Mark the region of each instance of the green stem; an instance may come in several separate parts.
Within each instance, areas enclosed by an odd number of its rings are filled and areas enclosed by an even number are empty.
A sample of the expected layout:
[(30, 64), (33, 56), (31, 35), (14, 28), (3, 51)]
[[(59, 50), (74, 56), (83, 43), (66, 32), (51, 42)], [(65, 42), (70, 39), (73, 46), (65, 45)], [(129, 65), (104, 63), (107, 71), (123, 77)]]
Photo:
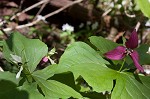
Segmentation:
[(25, 67), (23, 71), (25, 75), (28, 82), (31, 83), (33, 79), (32, 78), (30, 71), (26, 68)]
[(125, 59), (123, 59), (123, 62), (119, 70), (120, 73), (124, 65), (125, 61)]

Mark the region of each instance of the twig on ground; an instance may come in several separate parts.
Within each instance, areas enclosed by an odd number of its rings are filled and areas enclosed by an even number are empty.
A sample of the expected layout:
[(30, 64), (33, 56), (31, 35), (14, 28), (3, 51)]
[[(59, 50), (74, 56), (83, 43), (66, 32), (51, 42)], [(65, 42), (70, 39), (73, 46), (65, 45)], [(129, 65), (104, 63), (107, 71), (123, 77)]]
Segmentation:
[(146, 38), (149, 34), (150, 36), (150, 29), (149, 31), (148, 29), (143, 32), (141, 43), (142, 42), (146, 43), (144, 42), (146, 42)]
[(130, 15), (130, 13), (129, 15), (126, 9), (125, 8), (125, 13), (128, 17), (133, 18), (137, 17), (135, 15), (135, 14)]
[(137, 32), (141, 24), (139, 23), (141, 22), (138, 22), (135, 27), (135, 28)]
[[(45, 19), (54, 15), (60, 12), (69, 7), (73, 5), (81, 2), (82, 1), (84, 0), (77, 0), (75, 1), (74, 1), (59, 9), (48, 14), (42, 17), (46, 18)], [(14, 28), (8, 28), (2, 29), (6, 32), (7, 31), (10, 31), (14, 29), (19, 29), (32, 26), (36, 24), (43, 19), (38, 19), (34, 21), (33, 21), (30, 23), (22, 25), (17, 26)], [(47, 0), (42, 0), (45, 1)]]
[(102, 31), (102, 29), (104, 25), (104, 18), (107, 14), (108, 16), (108, 12), (109, 14), (112, 10), (112, 8), (111, 8), (107, 10), (102, 14), (101, 18), (100, 27), (98, 31), (97, 32), (97, 33)]
[(46, 3), (43, 3), (40, 9), (35, 16), (33, 20), (35, 20), (37, 17), (42, 11), (47, 4), (49, 2), (44, 2)]
[(109, 12), (111, 12), (112, 9), (109, 9), (103, 13), (102, 16), (102, 17), (106, 16)]
[(110, 32), (110, 34), (105, 38), (111, 40), (113, 41), (115, 37), (118, 32), (118, 31), (115, 27), (111, 27)]
[(134, 15), (136, 14), (132, 14), (132, 15), (127, 12), (127, 8), (130, 4), (130, 1), (126, 1), (126, 4), (124, 6), (126, 16), (130, 17), (131, 18), (137, 17)]
[(20, 2), (19, 9), (18, 7), (19, 11), (20, 11), (25, 0), (21, 0)]
[(12, 20), (21, 15), (21, 14), (26, 12), (42, 4), (48, 1), (49, 0), (43, 0), (39, 2), (23, 10), (23, 11), (18, 13), (10, 18), (10, 20)]
[(81, 2), (82, 1), (84, 0), (77, 0), (75, 1), (74, 1), (59, 9), (55, 11), (44, 16), (46, 18), (47, 18), (60, 12), (69, 7), (73, 5)]
[(123, 36), (125, 32), (120, 32), (114, 37), (113, 41), (116, 42), (117, 42), (118, 39)]

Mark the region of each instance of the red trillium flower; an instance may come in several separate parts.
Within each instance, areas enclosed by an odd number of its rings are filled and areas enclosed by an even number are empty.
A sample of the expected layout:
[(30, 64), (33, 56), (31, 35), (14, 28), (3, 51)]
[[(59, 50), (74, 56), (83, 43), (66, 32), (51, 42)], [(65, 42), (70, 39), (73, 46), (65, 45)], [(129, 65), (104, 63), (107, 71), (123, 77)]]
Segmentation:
[(137, 51), (136, 51), (132, 49), (137, 48), (138, 44), (138, 38), (136, 30), (134, 29), (129, 39), (127, 39), (129, 40), (125, 42), (125, 46), (119, 46), (112, 50), (104, 54), (108, 59), (115, 60), (119, 60), (123, 59), (126, 55), (129, 55), (133, 61), (133, 62), (137, 69), (141, 71), (142, 72), (144, 72), (144, 70), (139, 63), (139, 56)]

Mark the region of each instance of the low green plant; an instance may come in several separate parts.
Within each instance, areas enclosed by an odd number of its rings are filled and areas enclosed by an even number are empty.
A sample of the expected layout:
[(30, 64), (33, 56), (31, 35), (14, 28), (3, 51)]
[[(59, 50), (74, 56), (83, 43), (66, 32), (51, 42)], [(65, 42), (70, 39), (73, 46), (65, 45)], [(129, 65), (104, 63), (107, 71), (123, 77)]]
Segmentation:
[[(96, 50), (91, 47), (87, 44), (83, 42), (75, 42), (69, 45), (66, 49), (64, 53), (61, 57), (59, 63), (51, 65), (41, 70), (37, 70), (36, 68), (39, 63), (42, 59), (44, 57), (48, 54), (48, 48), (44, 43), (37, 39), (29, 39), (25, 37), (18, 33), (12, 33), (9, 39), (5, 40), (3, 43), (3, 54), (5, 59), (9, 62), (15, 65), (20, 73), (20, 77), (16, 76), (19, 72), (13, 73), (8, 71), (0, 72), (0, 99), (16, 99), (65, 99), (69, 98), (88, 99), (110, 99), (108, 98), (115, 99), (146, 99), (150, 98), (150, 93), (149, 95), (150, 88), (149, 84), (150, 78), (142, 74), (135, 74), (133, 70), (135, 70), (133, 63), (130, 58), (125, 58), (130, 61), (117, 60), (117, 62), (112, 60), (106, 60), (106, 58), (102, 55), (118, 46), (118, 44), (105, 39), (102, 37), (93, 36), (89, 38), (90, 42), (97, 48)], [(146, 45), (142, 45), (137, 48), (141, 60), (139, 62), (143, 64), (150, 64), (149, 59), (150, 59), (150, 55), (146, 53), (148, 46)], [(120, 68), (125, 69), (120, 71)], [(21, 72), (20, 72), (21, 66), (22, 68)], [(123, 65), (124, 68), (120, 67)]]

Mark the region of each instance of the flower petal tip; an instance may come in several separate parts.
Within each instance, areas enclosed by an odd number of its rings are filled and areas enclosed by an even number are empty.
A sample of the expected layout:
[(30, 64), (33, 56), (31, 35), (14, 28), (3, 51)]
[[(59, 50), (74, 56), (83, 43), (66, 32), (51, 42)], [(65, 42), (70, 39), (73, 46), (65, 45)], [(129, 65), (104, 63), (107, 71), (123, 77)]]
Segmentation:
[(130, 38), (128, 40), (125, 44), (127, 48), (129, 48), (133, 49), (137, 47), (138, 45), (138, 36), (136, 31), (135, 28), (131, 34)]
[(139, 64), (139, 59), (138, 52), (136, 51), (132, 51), (134, 52), (130, 54), (131, 59), (132, 59), (135, 66), (139, 71), (144, 72), (144, 71), (143, 67)]

